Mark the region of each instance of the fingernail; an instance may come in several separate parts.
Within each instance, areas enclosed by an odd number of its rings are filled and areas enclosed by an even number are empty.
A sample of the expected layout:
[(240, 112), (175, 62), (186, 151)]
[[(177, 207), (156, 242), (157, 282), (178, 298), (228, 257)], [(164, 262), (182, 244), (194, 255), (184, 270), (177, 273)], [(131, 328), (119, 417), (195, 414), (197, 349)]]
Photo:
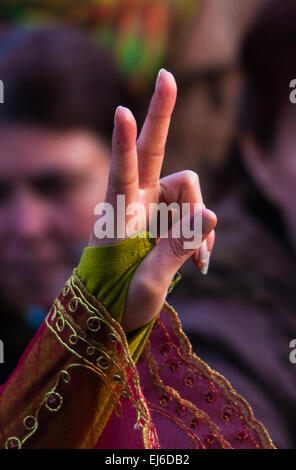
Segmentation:
[(201, 272), (201, 274), (206, 275), (207, 275), (209, 266), (209, 259), (206, 264), (203, 264), (200, 270)]
[(201, 245), (199, 253), (199, 258), (201, 265), (201, 266), (200, 270), (203, 275), (206, 275), (208, 271), (210, 258), (210, 253), (207, 246), (207, 242), (208, 241), (204, 240)]
[(155, 90), (156, 90), (160, 82), (162, 70), (163, 71), (167, 70), (163, 68), (161, 68), (158, 73), (155, 85)]
[(119, 109), (123, 107), (122, 106), (118, 106), (115, 111), (114, 118), (114, 127), (116, 124), (116, 120), (117, 114)]
[(207, 242), (208, 241), (204, 240), (201, 245), (199, 253), (199, 259), (202, 264), (206, 263), (208, 259), (209, 255), (209, 254), (207, 246)]

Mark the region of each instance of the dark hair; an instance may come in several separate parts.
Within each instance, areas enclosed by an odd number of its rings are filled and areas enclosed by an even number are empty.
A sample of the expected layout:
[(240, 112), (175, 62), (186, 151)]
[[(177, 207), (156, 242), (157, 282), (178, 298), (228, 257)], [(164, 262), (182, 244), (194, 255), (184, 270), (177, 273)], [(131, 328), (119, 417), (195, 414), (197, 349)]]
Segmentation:
[(276, 131), (280, 114), (285, 107), (290, 105), (289, 96), (291, 91), (289, 87), (290, 81), (296, 77), (296, 0), (269, 0), (264, 5), (245, 38), (242, 45), (241, 58), (242, 66), (246, 76), (247, 82), (242, 109), (241, 123), (243, 128), (249, 130), (254, 136), (258, 144), (264, 147), (271, 145)]
[(113, 120), (115, 108), (120, 104), (129, 105), (130, 98), (126, 82), (120, 75), (109, 52), (97, 46), (87, 35), (82, 32), (65, 28), (55, 27), (53, 28), (29, 30), (21, 29), (10, 30), (1, 36), (0, 51), (0, 78), (4, 84), (4, 92), (5, 102), (0, 107), (0, 121), (36, 124), (42, 126), (60, 129), (79, 128), (86, 128), (109, 139), (113, 128)]

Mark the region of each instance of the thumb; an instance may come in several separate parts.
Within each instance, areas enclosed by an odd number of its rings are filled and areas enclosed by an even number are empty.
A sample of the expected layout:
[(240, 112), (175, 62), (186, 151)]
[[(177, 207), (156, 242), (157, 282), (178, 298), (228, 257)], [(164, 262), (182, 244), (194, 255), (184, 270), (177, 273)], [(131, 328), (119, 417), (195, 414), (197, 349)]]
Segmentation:
[[(136, 270), (130, 283), (123, 321), (123, 327), (126, 332), (131, 331), (148, 323), (159, 311), (166, 297), (168, 289), (175, 274), (188, 258), (190, 258), (195, 251), (197, 247), (187, 249), (185, 242), (189, 240), (182, 235), (178, 238), (173, 237), (171, 228), (168, 238), (162, 238), (144, 259)], [(216, 215), (211, 211), (207, 209), (202, 209), (202, 239), (206, 238), (216, 225), (217, 221)], [(192, 216), (188, 215), (185, 217), (192, 220)], [(137, 317), (135, 317), (135, 312), (138, 312)]]

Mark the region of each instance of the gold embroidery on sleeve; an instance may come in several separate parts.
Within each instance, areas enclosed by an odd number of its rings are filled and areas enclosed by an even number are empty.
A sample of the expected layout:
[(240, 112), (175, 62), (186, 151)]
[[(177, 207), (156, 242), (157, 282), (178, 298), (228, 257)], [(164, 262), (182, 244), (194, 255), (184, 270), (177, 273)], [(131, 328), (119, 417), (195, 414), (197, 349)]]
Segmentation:
[[(75, 270), (54, 304), (46, 318), (46, 325), (64, 348), (76, 358), (76, 362), (66, 365), (60, 373), (54, 385), (46, 393), (34, 415), (26, 416), (22, 422), (28, 432), (21, 438), (14, 436), (8, 438), (5, 444), (5, 448), (21, 448), (38, 429), (38, 419), (41, 408), (45, 406), (48, 411), (52, 413), (58, 412), (62, 408), (63, 398), (58, 390), (61, 379), (65, 383), (69, 382), (71, 377), (69, 372), (71, 368), (82, 367), (96, 374), (108, 388), (115, 412), (118, 417), (122, 415), (121, 397), (125, 397), (129, 399), (136, 412), (136, 421), (134, 429), (141, 429), (144, 448), (159, 448), (157, 434), (151, 422), (150, 412), (140, 387), (139, 378), (136, 367), (131, 357), (126, 337), (120, 325), (112, 318), (103, 305), (98, 302), (92, 295), (88, 293)], [(103, 326), (107, 331), (107, 336), (102, 336), (102, 342), (96, 340)], [(79, 309), (79, 320), (74, 318)]]

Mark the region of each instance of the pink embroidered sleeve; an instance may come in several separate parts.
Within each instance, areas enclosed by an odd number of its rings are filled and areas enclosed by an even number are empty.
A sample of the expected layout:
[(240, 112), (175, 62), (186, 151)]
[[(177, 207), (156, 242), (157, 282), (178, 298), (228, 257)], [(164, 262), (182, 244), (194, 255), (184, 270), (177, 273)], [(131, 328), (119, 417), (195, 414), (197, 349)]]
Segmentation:
[(166, 303), (155, 324), (136, 366), (131, 356), (126, 337), (121, 327), (98, 300), (89, 293), (75, 271), (54, 303), (46, 319), (22, 357), (17, 368), (8, 381), (0, 389), (0, 448), (106, 448), (110, 449), (177, 448), (274, 448), (272, 442), (263, 425), (256, 420), (248, 403), (234, 391), (225, 378), (213, 371), (192, 352), (190, 344), (182, 329), (176, 312)]

